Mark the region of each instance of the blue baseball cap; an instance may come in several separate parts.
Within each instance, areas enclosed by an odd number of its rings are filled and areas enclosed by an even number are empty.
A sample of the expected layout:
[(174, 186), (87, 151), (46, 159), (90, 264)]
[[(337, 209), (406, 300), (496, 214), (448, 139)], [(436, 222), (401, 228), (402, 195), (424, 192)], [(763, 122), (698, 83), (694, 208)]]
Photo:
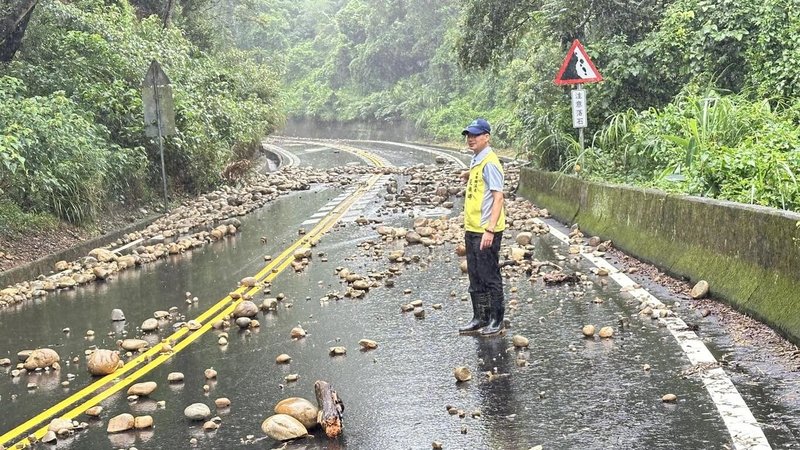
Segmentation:
[(462, 136), (469, 134), (473, 134), (478, 135), (491, 132), (491, 128), (489, 124), (486, 120), (482, 118), (478, 118), (472, 122), (466, 127), (462, 130)]

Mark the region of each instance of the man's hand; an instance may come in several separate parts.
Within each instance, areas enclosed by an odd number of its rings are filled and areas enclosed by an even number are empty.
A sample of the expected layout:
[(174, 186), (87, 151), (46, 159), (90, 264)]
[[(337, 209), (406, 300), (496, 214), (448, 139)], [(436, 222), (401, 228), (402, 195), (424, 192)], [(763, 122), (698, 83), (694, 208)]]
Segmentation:
[(468, 181), (469, 177), (469, 171), (463, 171), (460, 173), (460, 177), (464, 182)]
[(484, 250), (491, 247), (493, 242), (494, 237), (494, 233), (489, 231), (485, 231), (482, 236), (479, 248), (481, 249), (479, 250)]

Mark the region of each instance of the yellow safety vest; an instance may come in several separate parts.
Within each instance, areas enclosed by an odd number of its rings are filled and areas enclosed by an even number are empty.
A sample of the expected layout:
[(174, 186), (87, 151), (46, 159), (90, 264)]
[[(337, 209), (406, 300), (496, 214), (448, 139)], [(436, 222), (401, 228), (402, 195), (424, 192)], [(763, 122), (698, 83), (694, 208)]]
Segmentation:
[[(482, 173), (485, 165), (489, 163), (493, 164), (499, 169), (502, 175), (503, 171), (498, 156), (491, 150), (486, 157), (478, 164), (470, 169), (465, 198), (464, 222), (466, 231), (484, 233), (486, 224), (481, 224), (482, 212), (482, 205), (484, 194), (486, 188)], [(498, 232), (505, 230), (505, 212), (503, 207), (495, 227), (493, 231)]]

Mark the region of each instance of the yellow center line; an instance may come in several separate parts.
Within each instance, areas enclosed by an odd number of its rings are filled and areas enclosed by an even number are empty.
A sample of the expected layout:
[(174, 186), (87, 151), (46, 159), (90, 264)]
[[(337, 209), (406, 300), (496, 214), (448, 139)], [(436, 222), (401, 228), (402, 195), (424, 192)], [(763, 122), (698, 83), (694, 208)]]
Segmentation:
[(342, 144), (334, 144), (324, 140), (316, 141), (312, 141), (300, 139), (286, 139), (284, 140), (305, 144), (318, 144), (322, 143), (331, 148), (341, 150), (355, 154), (378, 167), (385, 167), (387, 164), (383, 158), (366, 151), (350, 146)]
[[(213, 315), (213, 319), (203, 323), (199, 329), (192, 333), (186, 328), (181, 328), (161, 342), (173, 342), (180, 338), (186, 336), (173, 347), (171, 352), (161, 353), (163, 347), (160, 343), (131, 361), (115, 372), (102, 378), (10, 431), (0, 437), (0, 444), (7, 442), (54, 416), (60, 411), (108, 384), (114, 384), (62, 416), (71, 420), (143, 376), (170, 358), (210, 329), (213, 323), (230, 314), (244, 298), (233, 301), (230, 294), (196, 318), (195, 321), (202, 322)], [(365, 184), (355, 191), (312, 229), (307, 235), (296, 241), (282, 252), (280, 256), (272, 261), (254, 276), (258, 282), (271, 281), (293, 261), (293, 252), (302, 245), (308, 244), (316, 238), (330, 230), (353, 204), (376, 183), (380, 176), (375, 174)], [(30, 444), (25, 437), (10, 448), (19, 450)], [(33, 433), (38, 440), (47, 432), (48, 424)], [(134, 369), (143, 362), (147, 364), (115, 383), (121, 375)], [(255, 295), (261, 289), (258, 285), (250, 289), (247, 295)], [(241, 295), (248, 289), (243, 286), (234, 291)], [(151, 359), (156, 353), (160, 353), (155, 359)], [(226, 305), (222, 311), (216, 312)]]

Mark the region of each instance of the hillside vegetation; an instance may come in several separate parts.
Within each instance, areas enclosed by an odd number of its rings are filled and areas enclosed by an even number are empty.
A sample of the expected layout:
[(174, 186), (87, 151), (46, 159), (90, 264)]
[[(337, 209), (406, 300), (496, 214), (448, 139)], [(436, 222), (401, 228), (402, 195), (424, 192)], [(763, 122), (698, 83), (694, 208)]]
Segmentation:
[[(798, 131), (800, 88), (800, 48), (794, 43), (800, 30), (800, 0), (767, 0), (755, 3), (742, 0), (641, 0), (633, 5), (610, 0), (544, 1), (306, 0), (299, 3), (268, 1), (260, 3), (283, 29), (280, 47), (265, 46), (284, 55), (290, 115), (328, 120), (413, 121), (437, 140), (458, 140), (461, 126), (475, 116), (486, 116), (495, 127), (494, 143), (510, 147), (543, 169), (577, 171), (580, 176), (652, 186), (673, 191), (796, 210), (800, 209), (800, 144)], [(568, 88), (557, 87), (552, 81), (573, 39), (581, 39), (606, 81), (587, 86), (590, 126), (587, 132), (587, 149), (581, 153), (571, 122)]]
[[(336, 122), (361, 121), (385, 127), (396, 121), (411, 121), (435, 140), (458, 142), (462, 126), (477, 115), (492, 121), (494, 145), (512, 149), (536, 166), (596, 178), (800, 211), (800, 131), (799, 47), (794, 43), (800, 32), (800, 0), (641, 0), (633, 6), (610, 0), (295, 0), (8, 0), (0, 14), (0, 114), (0, 224), (6, 232), (19, 225), (44, 226), (54, 218), (88, 224), (107, 206), (117, 204), (133, 205), (159, 199), (160, 171), (157, 143), (144, 135), (140, 84), (150, 61), (157, 58), (173, 82), (178, 133), (166, 139), (165, 158), (172, 196), (200, 192), (219, 185), (224, 165), (253, 156), (261, 138), (278, 128), (286, 116)], [(572, 40), (580, 38), (606, 81), (587, 86), (589, 111), (586, 149), (581, 152), (571, 125), (568, 88), (558, 87), (552, 81)]]
[(201, 192), (218, 184), (224, 164), (253, 155), (262, 137), (272, 131), (284, 119), (278, 70), (248, 52), (236, 48), (210, 20), (214, 11), (198, 12), (214, 4), (175, 3), (169, 17), (152, 13), (147, 2), (84, 0), (70, 1), (42, 0), (35, 4), (21, 46), (12, 60), (0, 66), (0, 199), (4, 212), (0, 216), (5, 232), (42, 221), (30, 218), (51, 216), (74, 223), (90, 222), (108, 205), (121, 204), (134, 205), (160, 198), (160, 161), (157, 141), (145, 136), (141, 85), (151, 61), (157, 58), (172, 82), (178, 133), (165, 140), (165, 162), (170, 191), (174, 194)]

